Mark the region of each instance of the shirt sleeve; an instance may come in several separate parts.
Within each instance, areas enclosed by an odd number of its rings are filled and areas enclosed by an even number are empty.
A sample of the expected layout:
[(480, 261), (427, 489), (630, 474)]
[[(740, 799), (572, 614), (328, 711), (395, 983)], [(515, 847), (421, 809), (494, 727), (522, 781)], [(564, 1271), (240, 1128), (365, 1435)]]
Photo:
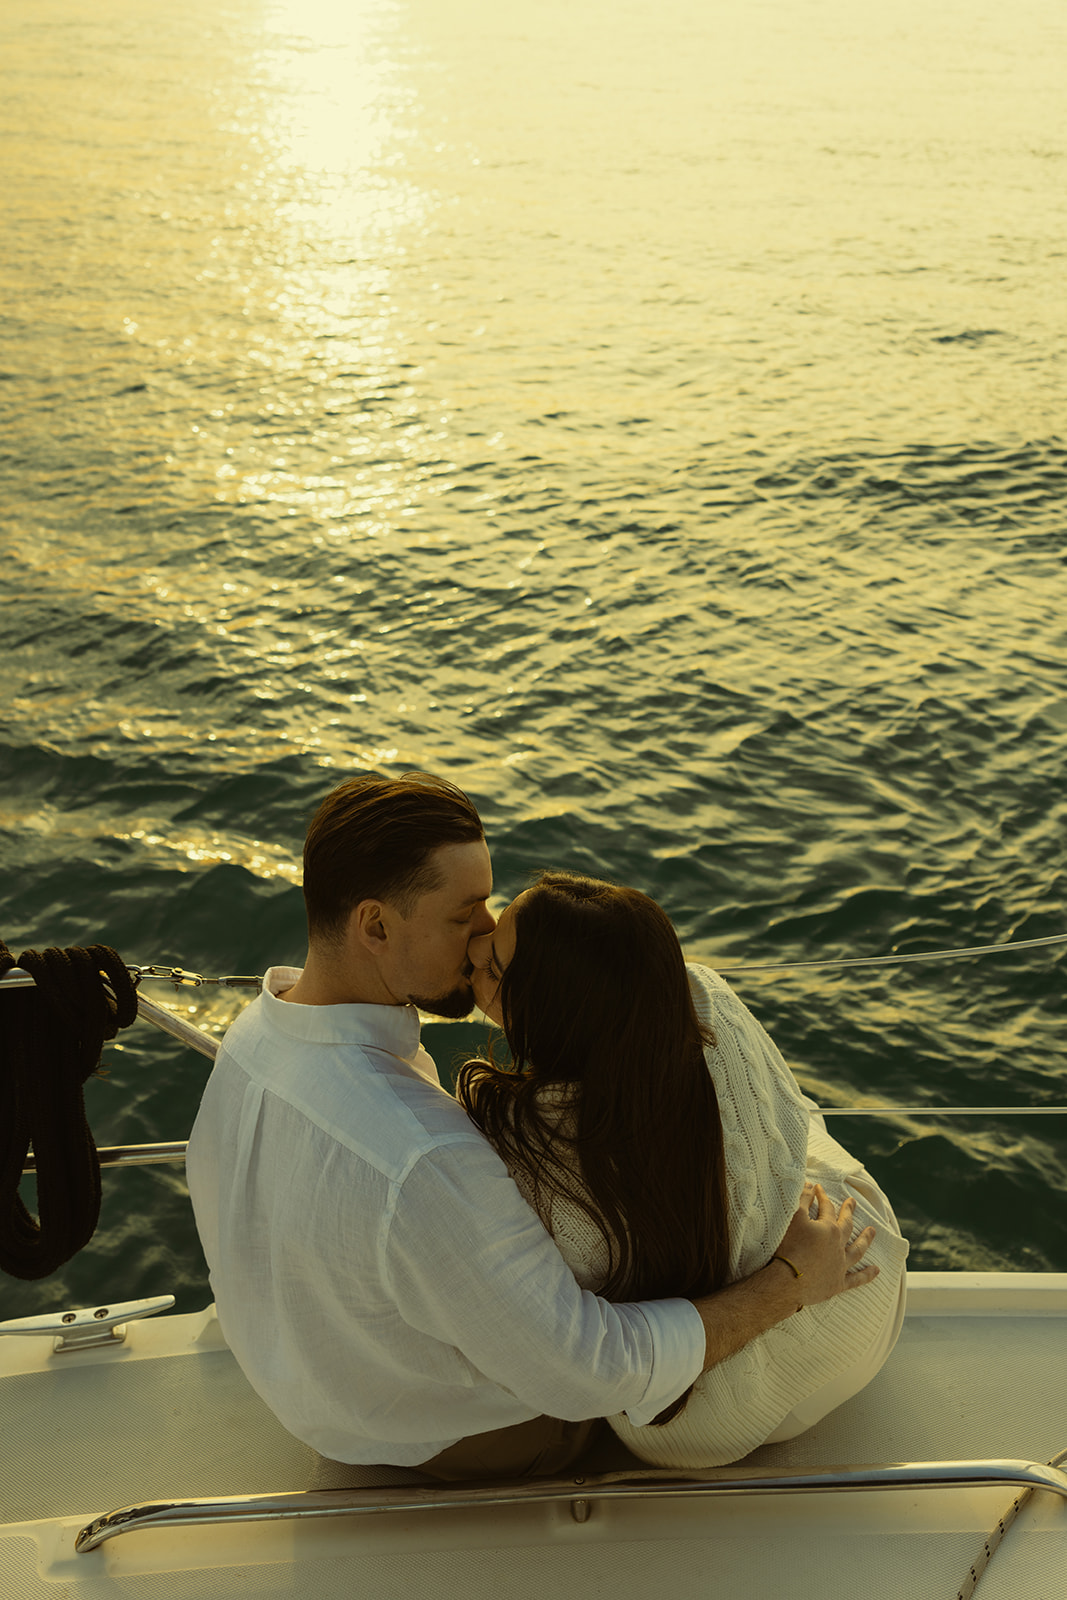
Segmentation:
[(383, 1277), (405, 1322), (455, 1349), (473, 1370), (496, 1383), (536, 1413), (573, 1421), (625, 1411), (635, 1426), (649, 1422), (696, 1378), (702, 1368), (705, 1348), (704, 1326), (694, 1305), (684, 1299), (618, 1306), (580, 1288), (537, 1216), (523, 1200), (499, 1158), (482, 1140), (458, 1139), (421, 1156), (396, 1188), (380, 1241)]

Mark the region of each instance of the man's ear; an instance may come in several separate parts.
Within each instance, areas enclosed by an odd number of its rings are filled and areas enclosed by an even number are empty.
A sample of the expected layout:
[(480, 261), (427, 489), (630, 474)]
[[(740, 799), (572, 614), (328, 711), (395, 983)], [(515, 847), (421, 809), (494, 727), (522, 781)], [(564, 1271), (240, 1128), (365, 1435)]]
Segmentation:
[(386, 928), (387, 912), (380, 901), (366, 900), (357, 905), (351, 912), (346, 933), (346, 940), (355, 942), (358, 946), (379, 953), (388, 936)]

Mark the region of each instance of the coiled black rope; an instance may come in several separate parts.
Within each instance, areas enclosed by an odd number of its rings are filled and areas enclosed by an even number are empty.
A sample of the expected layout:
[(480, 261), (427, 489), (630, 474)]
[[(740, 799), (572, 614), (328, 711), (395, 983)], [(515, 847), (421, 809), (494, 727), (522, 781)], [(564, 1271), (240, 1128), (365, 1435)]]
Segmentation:
[[(22, 1279), (40, 1279), (52, 1273), (86, 1244), (97, 1226), (101, 1199), (100, 1167), (95, 1144), (86, 1119), (82, 1085), (99, 1065), (103, 1043), (137, 1018), (137, 989), (117, 952), (104, 946), (23, 952), (17, 962), (0, 940), (0, 976), (16, 964), (33, 975), (36, 987), (14, 990), (4, 996), (0, 1030), (0, 1270)], [(19, 1182), (31, 1141), (36, 1163), (38, 1220), (29, 1213), (19, 1194)]]

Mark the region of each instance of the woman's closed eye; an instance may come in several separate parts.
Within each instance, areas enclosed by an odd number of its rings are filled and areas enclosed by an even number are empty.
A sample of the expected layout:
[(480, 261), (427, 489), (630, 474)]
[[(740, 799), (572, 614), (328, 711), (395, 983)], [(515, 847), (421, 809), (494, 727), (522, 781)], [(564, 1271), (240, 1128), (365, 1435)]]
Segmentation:
[(490, 978), (499, 983), (501, 974), (491, 941), (487, 938), (481, 948), (476, 951), (472, 949), (470, 957), (473, 965), (486, 973)]

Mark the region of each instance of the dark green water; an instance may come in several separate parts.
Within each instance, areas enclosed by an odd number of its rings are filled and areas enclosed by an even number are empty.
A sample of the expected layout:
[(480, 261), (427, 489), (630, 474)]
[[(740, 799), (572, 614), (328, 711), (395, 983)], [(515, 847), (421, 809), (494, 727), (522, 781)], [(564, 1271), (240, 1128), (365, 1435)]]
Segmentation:
[[(722, 967), (971, 945), (1066, 932), (1067, 639), (1064, 231), (1064, 20), (1046, 0), (994, 15), (961, 1), (867, 17), (839, 0), (727, 10), (667, 0), (651, 33), (641, 7), (542, 5), (521, 18), (478, 0), (336, 6), (244, 0), (161, 12), (144, 0), (12, 0), (1, 17), (0, 487), (5, 684), (0, 751), (0, 932), (12, 948), (105, 941), (127, 957), (220, 974), (302, 959), (303, 922), (296, 867), (307, 818), (329, 786), (356, 769), (417, 766), (445, 772), (470, 790), (485, 816), (502, 900), (539, 867), (559, 864), (636, 883), (666, 905), (690, 954)], [(736, 980), (810, 1091), (830, 1104), (1064, 1104), (1064, 955), (1055, 949), (952, 965), (770, 974)], [(1067, 1119), (891, 1118), (836, 1127), (884, 1182), (914, 1243), (913, 1266), (1067, 1270)], [(112, 1174), (98, 1239), (54, 1281), (5, 1287), (7, 1313), (174, 1290), (185, 1309), (207, 1298), (180, 1170)], [(99, 1143), (185, 1137), (208, 1065), (141, 1027), (125, 1036), (88, 1098)], [(198, 1018), (221, 1028), (234, 1003), (212, 1000)]]

